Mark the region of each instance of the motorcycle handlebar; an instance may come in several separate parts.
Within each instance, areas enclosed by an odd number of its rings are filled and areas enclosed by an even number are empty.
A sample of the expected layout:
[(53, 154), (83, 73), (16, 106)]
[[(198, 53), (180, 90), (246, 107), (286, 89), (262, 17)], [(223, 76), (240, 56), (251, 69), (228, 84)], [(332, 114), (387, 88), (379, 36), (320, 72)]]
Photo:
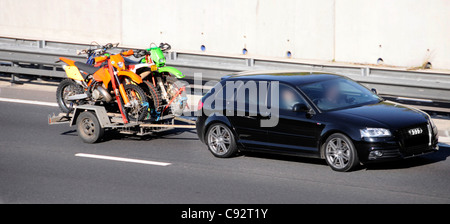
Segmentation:
[(106, 49), (110, 49), (114, 47), (114, 44), (110, 43), (107, 44), (102, 47), (102, 48)]
[(95, 49), (89, 48), (81, 50), (77, 50), (77, 55), (84, 54), (89, 54), (93, 52), (98, 53), (96, 54), (101, 54), (105, 53), (106, 50), (109, 49), (118, 47), (119, 43), (108, 43), (108, 44), (101, 46), (102, 45), (97, 45)]
[(159, 48), (163, 51), (166, 51), (171, 49), (171, 45), (167, 43), (160, 43), (160, 44)]
[(118, 47), (119, 43), (109, 43), (107, 44), (101, 47), (104, 49), (109, 49)]
[(138, 58), (143, 57), (146, 55), (147, 55), (147, 51), (143, 50), (135, 50), (134, 57)]

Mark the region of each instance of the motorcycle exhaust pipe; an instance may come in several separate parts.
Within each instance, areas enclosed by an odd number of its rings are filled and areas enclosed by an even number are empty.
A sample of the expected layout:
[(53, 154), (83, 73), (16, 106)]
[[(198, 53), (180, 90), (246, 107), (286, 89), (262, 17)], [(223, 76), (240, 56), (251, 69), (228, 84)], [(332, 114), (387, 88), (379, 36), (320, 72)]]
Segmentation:
[(84, 99), (88, 98), (88, 95), (85, 93), (81, 94), (78, 94), (70, 96), (67, 97), (67, 100), (72, 101)]
[(106, 101), (108, 103), (112, 101), (113, 99), (113, 98), (104, 87), (100, 86), (97, 86), (96, 90), (100, 91), (99, 92), (103, 97), (104, 101)]

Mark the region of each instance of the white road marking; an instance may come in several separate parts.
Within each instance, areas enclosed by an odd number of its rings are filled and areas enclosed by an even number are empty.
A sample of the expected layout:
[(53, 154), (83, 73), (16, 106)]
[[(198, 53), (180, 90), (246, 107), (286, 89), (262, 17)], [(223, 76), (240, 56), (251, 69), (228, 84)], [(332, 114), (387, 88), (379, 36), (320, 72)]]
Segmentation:
[(58, 104), (56, 103), (46, 102), (40, 101), (26, 100), (18, 99), (8, 98), (4, 98), (0, 97), (0, 101), (3, 102), (19, 103), (24, 104), (40, 105), (45, 106), (58, 107)]
[(135, 163), (151, 165), (162, 166), (167, 166), (172, 164), (170, 163), (160, 162), (144, 160), (134, 159), (125, 158), (108, 156), (99, 155), (80, 153), (78, 153), (74, 156), (81, 157), (91, 158), (100, 159), (109, 160), (125, 162)]

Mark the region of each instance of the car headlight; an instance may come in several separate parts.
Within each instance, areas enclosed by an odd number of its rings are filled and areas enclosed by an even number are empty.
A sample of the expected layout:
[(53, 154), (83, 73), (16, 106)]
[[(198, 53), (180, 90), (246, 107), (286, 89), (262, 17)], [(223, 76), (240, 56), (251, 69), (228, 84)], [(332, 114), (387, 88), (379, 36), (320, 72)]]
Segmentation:
[(431, 115), (430, 117), (427, 113), (429, 122), (430, 123), (432, 128), (435, 129), (436, 129), (436, 126), (434, 122), (431, 117)]
[(425, 113), (427, 116), (429, 123), (430, 124), (432, 129), (434, 133), (436, 133), (438, 129), (437, 128), (437, 127), (431, 117), (428, 113)]
[(391, 132), (387, 129), (379, 128), (365, 128), (360, 130), (361, 136), (362, 137), (389, 137), (391, 136)]
[(429, 120), (431, 125), (433, 129), (436, 129), (437, 127), (432, 119), (430, 118)]

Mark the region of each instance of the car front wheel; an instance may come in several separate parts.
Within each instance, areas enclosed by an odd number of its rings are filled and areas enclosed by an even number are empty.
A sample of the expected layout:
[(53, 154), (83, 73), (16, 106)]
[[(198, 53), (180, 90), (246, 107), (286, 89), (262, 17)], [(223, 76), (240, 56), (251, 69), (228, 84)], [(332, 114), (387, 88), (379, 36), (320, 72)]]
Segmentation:
[(350, 171), (359, 165), (359, 161), (358, 157), (357, 152), (351, 140), (346, 136), (340, 133), (336, 133), (328, 137), (324, 145), (324, 153), (327, 164), (335, 171), (344, 172)]

